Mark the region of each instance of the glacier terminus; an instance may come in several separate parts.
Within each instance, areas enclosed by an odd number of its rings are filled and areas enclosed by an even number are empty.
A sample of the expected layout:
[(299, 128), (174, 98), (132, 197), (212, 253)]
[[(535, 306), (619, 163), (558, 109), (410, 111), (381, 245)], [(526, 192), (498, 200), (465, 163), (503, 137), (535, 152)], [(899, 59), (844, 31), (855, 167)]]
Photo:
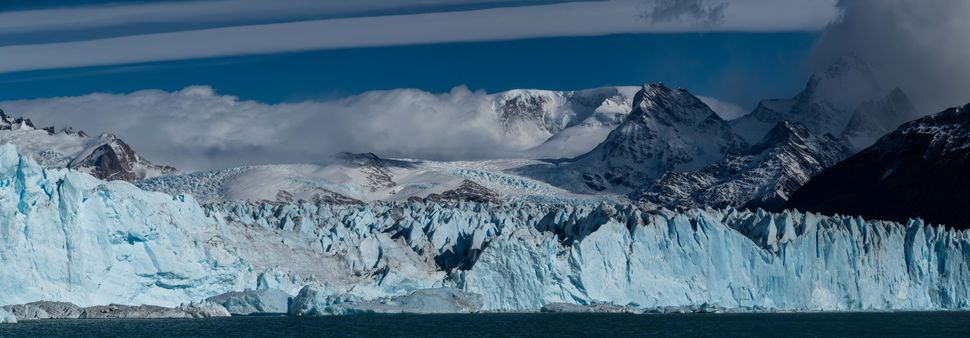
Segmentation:
[[(749, 311), (828, 311), (963, 309), (970, 307), (970, 241), (968, 233), (914, 220), (904, 223), (872, 221), (850, 216), (823, 216), (812, 213), (695, 209), (676, 212), (646, 204), (594, 201), (565, 203), (528, 201), (485, 203), (461, 201), (414, 201), (351, 203), (307, 202), (221, 202), (201, 204), (190, 196), (146, 191), (124, 181), (103, 181), (79, 171), (43, 168), (12, 145), (0, 146), (0, 298), (5, 305), (57, 300), (85, 307), (109, 304), (146, 304), (170, 307), (184, 306), (227, 293), (275, 289), (292, 298), (286, 310), (292, 314), (325, 314), (375, 311), (406, 312), (536, 311), (553, 305), (614, 306), (643, 311), (700, 307)], [(274, 292), (248, 300), (250, 306), (272, 306)]]

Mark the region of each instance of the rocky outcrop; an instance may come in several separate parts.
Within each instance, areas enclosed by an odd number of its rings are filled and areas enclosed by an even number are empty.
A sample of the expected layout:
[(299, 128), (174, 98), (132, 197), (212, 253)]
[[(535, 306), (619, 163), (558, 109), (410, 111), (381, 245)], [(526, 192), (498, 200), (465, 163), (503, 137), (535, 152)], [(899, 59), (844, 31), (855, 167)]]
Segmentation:
[(82, 308), (74, 304), (65, 302), (38, 301), (25, 304), (3, 306), (3, 309), (16, 316), (19, 321), (39, 320), (48, 319), (74, 319), (79, 318), (82, 312)]
[(114, 138), (109, 141), (95, 148), (84, 157), (77, 158), (69, 164), (70, 168), (87, 172), (98, 178), (106, 180), (122, 180), (131, 182), (147, 177), (145, 170), (156, 170), (161, 175), (174, 173), (177, 169), (167, 166), (156, 166), (143, 159), (132, 150), (130, 146), (119, 139)]
[(427, 201), (433, 201), (437, 202), (444, 201), (468, 201), (480, 203), (499, 203), (502, 201), (500, 196), (495, 192), (481, 185), (469, 180), (464, 180), (457, 188), (445, 191), (439, 194), (430, 194), (422, 200)]
[(147, 319), (180, 318), (199, 318), (218, 317), (229, 316), (228, 311), (217, 304), (205, 302), (184, 304), (176, 308), (172, 308), (149, 305), (144, 305), (132, 306), (115, 304), (99, 306), (95, 306), (84, 308), (78, 318), (83, 319)]
[(412, 166), (409, 162), (383, 159), (372, 153), (355, 153), (343, 152), (337, 154), (335, 157), (345, 165), (359, 169), (368, 181), (367, 185), (371, 192), (377, 191), (383, 188), (389, 188), (398, 185), (393, 179), (393, 175), (389, 169), (393, 167), (399, 167), (408, 168)]

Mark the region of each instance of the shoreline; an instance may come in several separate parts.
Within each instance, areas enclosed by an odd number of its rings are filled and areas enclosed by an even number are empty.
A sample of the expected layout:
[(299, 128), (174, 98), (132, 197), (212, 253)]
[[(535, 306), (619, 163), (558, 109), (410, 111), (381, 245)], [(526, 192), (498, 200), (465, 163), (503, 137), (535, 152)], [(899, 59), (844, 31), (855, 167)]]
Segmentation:
[[(192, 302), (193, 306), (206, 305), (219, 310), (202, 313), (186, 311), (188, 303), (178, 307), (166, 307), (151, 305), (121, 305), (117, 304), (101, 305), (82, 308), (73, 304), (61, 302), (40, 301), (31, 303), (0, 306), (0, 319), (7, 315), (19, 316), (7, 309), (35, 306), (39, 303), (70, 304), (82, 311), (58, 316), (42, 317), (21, 317), (12, 322), (1, 320), (0, 324), (8, 324), (32, 322), (72, 320), (89, 321), (113, 321), (118, 320), (127, 321), (223, 319), (230, 318), (319, 318), (342, 317), (395, 316), (472, 316), (523, 315), (553, 316), (560, 315), (593, 315), (644, 316), (648, 317), (665, 316), (744, 315), (841, 315), (892, 314), (970, 313), (970, 308), (944, 309), (906, 309), (894, 310), (872, 309), (833, 310), (751, 310), (729, 309), (700, 309), (690, 306), (695, 311), (658, 311), (658, 309), (646, 309), (626, 308), (619, 310), (615, 307), (589, 306), (569, 304), (573, 311), (555, 311), (544, 308), (536, 311), (486, 311), (464, 312), (395, 312), (359, 311), (308, 315), (277, 312), (261, 312), (245, 314), (231, 314), (222, 307), (212, 303), (202, 302)], [(26, 313), (21, 310), (17, 312), (22, 316)]]

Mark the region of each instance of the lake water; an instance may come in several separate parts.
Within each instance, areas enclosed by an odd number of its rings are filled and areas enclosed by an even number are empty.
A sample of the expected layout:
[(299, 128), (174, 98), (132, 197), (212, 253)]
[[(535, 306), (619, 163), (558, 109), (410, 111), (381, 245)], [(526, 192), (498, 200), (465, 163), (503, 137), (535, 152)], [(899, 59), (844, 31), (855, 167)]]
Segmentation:
[(557, 337), (572, 336), (607, 338), (634, 336), (815, 336), (830, 337), (841, 336), (970, 337), (970, 312), (918, 312), (914, 313), (820, 313), (798, 314), (676, 314), (654, 315), (598, 314), (544, 314), (404, 315), (377, 315), (334, 317), (239, 317), (193, 320), (56, 320), (0, 324), (0, 337), (78, 336), (120, 337), (139, 336), (264, 336), (268, 337), (321, 336), (355, 337), (366, 336), (395, 337), (430, 336), (450, 337), (527, 336)]

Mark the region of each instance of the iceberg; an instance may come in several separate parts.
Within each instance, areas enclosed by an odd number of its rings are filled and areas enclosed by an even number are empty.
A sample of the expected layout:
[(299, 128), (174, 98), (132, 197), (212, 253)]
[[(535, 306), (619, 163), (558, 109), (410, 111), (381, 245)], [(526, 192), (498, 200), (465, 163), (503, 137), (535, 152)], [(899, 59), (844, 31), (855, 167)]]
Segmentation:
[(0, 324), (9, 323), (17, 323), (17, 319), (15, 315), (3, 309), (0, 309)]
[(266, 288), (257, 290), (234, 291), (226, 293), (206, 299), (206, 301), (224, 307), (231, 315), (270, 314), (280, 314), (287, 313), (290, 299), (290, 295), (279, 289)]
[[(899, 223), (789, 211), (777, 213), (705, 209), (679, 213), (643, 205), (598, 202), (543, 203), (519, 201), (500, 203), (408, 201), (355, 204), (224, 202), (202, 205), (190, 196), (148, 192), (122, 181), (104, 182), (86, 174), (66, 169), (44, 169), (9, 145), (0, 146), (0, 292), (0, 305), (45, 301), (70, 302), (86, 309), (104, 304), (151, 305), (173, 308), (188, 304), (222, 313), (223, 304), (197, 301), (235, 291), (276, 289), (294, 297), (292, 304), (303, 304), (299, 314), (321, 314), (337, 300), (353, 300), (352, 310), (399, 312), (450, 309), (454, 312), (568, 310), (579, 309), (565, 305), (636, 311), (658, 309), (734, 309), (808, 311), (970, 309), (970, 240), (967, 233), (915, 220)], [(255, 302), (280, 302), (279, 297)]]
[(335, 296), (322, 293), (310, 287), (304, 287), (290, 305), (288, 314), (295, 316), (318, 315), (337, 315), (375, 313), (439, 314), (446, 313), (469, 313), (478, 312), (482, 306), (482, 296), (452, 288), (434, 288), (417, 290), (408, 295), (370, 300), (364, 300), (352, 295), (339, 295)]

